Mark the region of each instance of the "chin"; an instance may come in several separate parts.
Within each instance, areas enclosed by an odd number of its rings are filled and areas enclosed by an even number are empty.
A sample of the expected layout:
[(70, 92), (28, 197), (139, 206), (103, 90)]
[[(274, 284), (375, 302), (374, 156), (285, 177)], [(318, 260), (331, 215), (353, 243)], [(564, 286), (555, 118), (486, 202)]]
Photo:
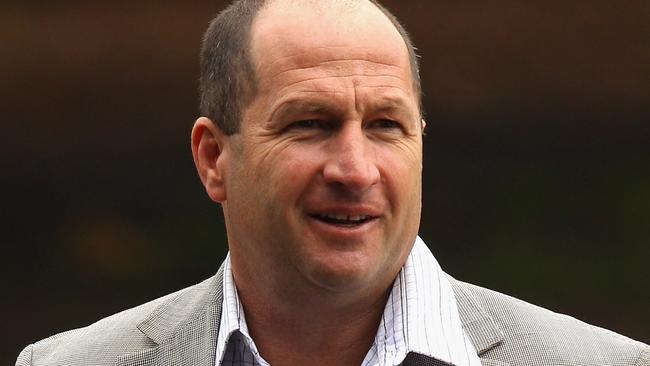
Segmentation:
[(309, 266), (307, 278), (316, 286), (336, 293), (340, 293), (363, 290), (372, 285), (377, 285), (377, 277), (379, 266), (375, 263), (368, 263), (367, 259), (343, 258), (340, 257), (329, 261), (322, 262)]

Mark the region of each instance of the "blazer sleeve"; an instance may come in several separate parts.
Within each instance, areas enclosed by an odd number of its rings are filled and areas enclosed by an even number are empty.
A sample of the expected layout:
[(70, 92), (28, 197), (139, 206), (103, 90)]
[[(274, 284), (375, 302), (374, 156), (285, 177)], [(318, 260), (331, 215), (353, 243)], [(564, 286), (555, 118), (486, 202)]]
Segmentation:
[(31, 366), (32, 364), (32, 360), (33, 344), (30, 344), (30, 345), (23, 349), (21, 353), (19, 355), (16, 361), (16, 366)]

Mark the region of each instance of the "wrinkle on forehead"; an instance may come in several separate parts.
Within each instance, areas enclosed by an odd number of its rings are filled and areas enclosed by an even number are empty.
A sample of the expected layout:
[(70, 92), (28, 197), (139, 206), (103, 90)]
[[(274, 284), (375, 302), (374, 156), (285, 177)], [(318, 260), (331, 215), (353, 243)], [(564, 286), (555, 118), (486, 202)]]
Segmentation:
[[(399, 60), (394, 60), (398, 62), (392, 62), (380, 59), (382, 57), (374, 57), (368, 53), (365, 57), (356, 56), (350, 57), (346, 57), (339, 55), (336, 57), (317, 57), (313, 55), (317, 52), (303, 52), (283, 57), (273, 62), (266, 66), (260, 65), (259, 69), (260, 71), (276, 69), (269, 77), (272, 78), (279, 76), (284, 73), (290, 71), (297, 71), (309, 69), (318, 66), (322, 67), (343, 68), (351, 62), (355, 61), (366, 66), (370, 66), (371, 69), (390, 68), (399, 73), (403, 69), (404, 65), (399, 65)], [(301, 62), (295, 59), (301, 60)]]
[(338, 77), (338, 78), (355, 77), (384, 78), (391, 79), (398, 84), (403, 80), (402, 68), (397, 67), (393, 65), (362, 60), (334, 60), (315, 64), (296, 67), (287, 67), (280, 70), (275, 70), (274, 74), (267, 76), (267, 80), (264, 84), (279, 86), (285, 88), (301, 82)]
[[(280, 90), (285, 89), (301, 83), (320, 80), (331, 79), (335, 77), (342, 78), (351, 79), (355, 87), (387, 88), (391, 87), (398, 88), (398, 85), (392, 85), (388, 83), (384, 84), (361, 85), (355, 81), (358, 77), (387, 78), (392, 78), (398, 81), (402, 79), (395, 76), (389, 75), (373, 75), (358, 73), (351, 73), (347, 74), (343, 74), (335, 76), (328, 76), (330, 75), (316, 77), (302, 78), (296, 78), (297, 80), (288, 83), (282, 86)], [(327, 89), (322, 91), (328, 91)]]

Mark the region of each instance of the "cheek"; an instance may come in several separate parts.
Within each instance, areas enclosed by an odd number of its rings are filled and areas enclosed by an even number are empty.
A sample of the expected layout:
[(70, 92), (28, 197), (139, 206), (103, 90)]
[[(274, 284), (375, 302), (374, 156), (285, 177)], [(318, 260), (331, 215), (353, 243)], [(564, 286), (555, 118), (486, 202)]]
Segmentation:
[(247, 162), (247, 168), (248, 180), (253, 189), (258, 191), (257, 198), (268, 203), (271, 210), (276, 210), (279, 206), (288, 205), (293, 205), (309, 187), (318, 175), (318, 152), (295, 145), (285, 145), (279, 144), (266, 151), (257, 153), (257, 159), (253, 158)]
[(406, 203), (410, 205), (413, 199), (417, 200), (421, 194), (422, 159), (417, 149), (405, 150), (397, 148), (390, 150), (385, 150), (377, 155), (378, 166), (382, 174), (382, 182), (387, 190), (386, 194), (391, 196), (391, 201), (395, 204), (399, 204)]

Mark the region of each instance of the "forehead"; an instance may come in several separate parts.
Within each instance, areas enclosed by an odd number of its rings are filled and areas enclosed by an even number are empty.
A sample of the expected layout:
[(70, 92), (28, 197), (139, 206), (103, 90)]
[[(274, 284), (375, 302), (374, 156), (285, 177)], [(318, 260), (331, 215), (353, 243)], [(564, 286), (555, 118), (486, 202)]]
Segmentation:
[(365, 62), (364, 69), (396, 68), (410, 78), (408, 52), (402, 37), (385, 15), (373, 4), (365, 0), (349, 1), (317, 1), (275, 0), (260, 11), (253, 24), (251, 46), (252, 58), (259, 77), (277, 76), (285, 71), (324, 65), (335, 68), (345, 61), (356, 61)]

